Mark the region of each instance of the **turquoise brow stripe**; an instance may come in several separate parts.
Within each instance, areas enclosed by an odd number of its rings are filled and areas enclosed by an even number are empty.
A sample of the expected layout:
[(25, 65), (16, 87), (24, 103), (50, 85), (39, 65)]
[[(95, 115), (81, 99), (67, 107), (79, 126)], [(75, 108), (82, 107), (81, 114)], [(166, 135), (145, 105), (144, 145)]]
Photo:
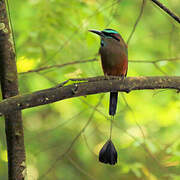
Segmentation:
[(112, 33), (119, 34), (117, 31), (113, 30), (104, 30), (101, 32)]

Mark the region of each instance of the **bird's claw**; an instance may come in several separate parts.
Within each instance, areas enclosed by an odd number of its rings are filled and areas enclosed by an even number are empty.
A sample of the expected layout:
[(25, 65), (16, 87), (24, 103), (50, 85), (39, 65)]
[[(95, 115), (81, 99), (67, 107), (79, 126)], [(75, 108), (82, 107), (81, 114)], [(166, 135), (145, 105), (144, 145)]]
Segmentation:
[(125, 80), (125, 76), (123, 74), (121, 77), (120, 75), (120, 80), (124, 81)]
[(104, 77), (105, 80), (110, 80), (110, 76), (109, 76), (105, 74)]
[(118, 76), (104, 75), (104, 79), (107, 80), (113, 79), (118, 80), (120, 80), (124, 81), (125, 77), (124, 75)]

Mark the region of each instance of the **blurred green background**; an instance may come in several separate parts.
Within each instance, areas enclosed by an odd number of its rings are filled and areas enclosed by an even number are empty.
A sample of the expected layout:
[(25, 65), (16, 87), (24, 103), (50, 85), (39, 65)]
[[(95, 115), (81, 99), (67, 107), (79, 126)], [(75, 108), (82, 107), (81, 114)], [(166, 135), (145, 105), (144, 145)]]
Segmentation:
[[(180, 96), (175, 90), (147, 90), (145, 91), (134, 91), (129, 94), (121, 93), (119, 97), (118, 111), (114, 121), (112, 140), (118, 152), (118, 164), (114, 166), (106, 165), (98, 162), (98, 152), (109, 137), (109, 119), (108, 115), (109, 93), (104, 95), (100, 94), (70, 99), (39, 107), (23, 110), (23, 116), (26, 152), (27, 156), (28, 180), (44, 179), (51, 180), (70, 180), (74, 179), (81, 180), (91, 179), (116, 180), (180, 180)], [(19, 74), (19, 87), (22, 94), (52, 87), (70, 78), (89, 77), (103, 75), (100, 62), (100, 58), (97, 54), (100, 42), (98, 37), (88, 32), (88, 28), (101, 30), (107, 28), (117, 29), (126, 42), (139, 14), (142, 1), (138, 0), (40, 0), (9, 0), (9, 7), (14, 34), (17, 57), (17, 66)], [(128, 45), (129, 61), (128, 76), (149, 76), (180, 75), (180, 38), (180, 26), (170, 17), (148, 0), (145, 5), (143, 14)], [(0, 131), (0, 161), (1, 165), (0, 172), (0, 179), (7, 180), (7, 156), (4, 126), (1, 122)], [(89, 60), (97, 57), (98, 61), (49, 69), (35, 73), (20, 74), (26, 71), (46, 66), (66, 63), (78, 60)], [(180, 4), (178, 0), (165, 1), (161, 0), (170, 9), (180, 15)], [(162, 61), (155, 63), (135, 63), (134, 60), (150, 61), (168, 58), (168, 61)], [(171, 60), (175, 57), (177, 61)], [(4, 118), (0, 118), (2, 123)], [(88, 120), (89, 124), (85, 127)]]

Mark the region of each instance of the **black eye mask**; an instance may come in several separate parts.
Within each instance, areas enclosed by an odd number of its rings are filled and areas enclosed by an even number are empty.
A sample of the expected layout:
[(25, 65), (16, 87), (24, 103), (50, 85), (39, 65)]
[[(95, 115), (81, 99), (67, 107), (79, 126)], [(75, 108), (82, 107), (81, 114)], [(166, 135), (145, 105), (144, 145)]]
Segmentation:
[(102, 32), (105, 36), (109, 36), (118, 41), (119, 41), (121, 40), (112, 34), (114, 33), (110, 33), (104, 32), (102, 30)]

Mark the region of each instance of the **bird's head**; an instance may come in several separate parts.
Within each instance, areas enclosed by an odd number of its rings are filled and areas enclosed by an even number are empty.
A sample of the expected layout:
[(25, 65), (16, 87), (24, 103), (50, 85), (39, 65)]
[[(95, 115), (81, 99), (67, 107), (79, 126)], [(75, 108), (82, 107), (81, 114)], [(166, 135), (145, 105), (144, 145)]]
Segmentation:
[(107, 43), (106, 42), (110, 41), (108, 42), (117, 42), (115, 43), (119, 42), (119, 44), (122, 38), (119, 33), (115, 30), (111, 29), (104, 29), (103, 31), (93, 30), (88, 30), (91, 32), (96, 34), (100, 36), (101, 40), (101, 46), (103, 46)]

